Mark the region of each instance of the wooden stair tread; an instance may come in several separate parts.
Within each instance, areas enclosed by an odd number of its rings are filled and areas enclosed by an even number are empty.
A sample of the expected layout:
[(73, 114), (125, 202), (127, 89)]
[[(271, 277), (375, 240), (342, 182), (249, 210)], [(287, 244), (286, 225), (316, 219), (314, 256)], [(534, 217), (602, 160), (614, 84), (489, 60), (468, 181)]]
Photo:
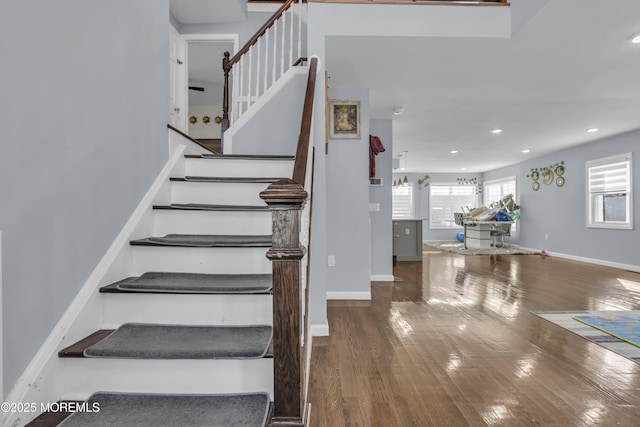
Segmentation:
[(192, 158), (215, 159), (244, 160), (295, 160), (295, 156), (283, 155), (233, 155), (215, 154), (211, 154), (186, 154), (184, 158)]
[(171, 177), (169, 181), (178, 182), (187, 182), (210, 183), (273, 183), (282, 179), (283, 178), (278, 178), (270, 177), (266, 178), (250, 177), (215, 177), (193, 176), (186, 176), (184, 177)]
[(153, 209), (160, 210), (188, 210), (217, 211), (231, 211), (268, 212), (269, 208), (266, 204), (262, 206), (242, 205), (221, 205), (207, 204), (187, 203), (185, 204), (155, 205), (154, 204)]
[(58, 356), (66, 358), (83, 358), (85, 349), (99, 342), (108, 336), (116, 330), (112, 329), (104, 329), (97, 331), (77, 342), (59, 351)]
[(272, 243), (272, 235), (199, 235), (177, 234), (168, 234), (161, 237), (154, 236), (130, 241), (130, 244), (136, 246), (156, 246), (179, 247), (271, 247)]
[(219, 295), (260, 295), (271, 294), (272, 274), (200, 274), (165, 272), (149, 272), (137, 277), (129, 277), (101, 288), (100, 293), (171, 294), (196, 294)]
[[(103, 329), (95, 332), (73, 344), (63, 349), (58, 352), (58, 357), (63, 358), (86, 358), (85, 354), (85, 350), (103, 340), (116, 331), (113, 329)], [(273, 358), (273, 340), (271, 340), (268, 345), (266, 352), (262, 358)], [(101, 357), (89, 357), (93, 359), (98, 359)], [(237, 325), (229, 325), (229, 327), (237, 327)], [(168, 361), (172, 359), (164, 359)]]
[[(57, 426), (68, 417), (73, 413), (69, 412), (60, 410), (61, 411), (54, 411), (44, 412), (24, 426), (27, 427), (53, 427)], [(71, 404), (81, 404), (84, 402), (80, 400), (60, 400), (56, 403), (60, 403), (64, 405)]]

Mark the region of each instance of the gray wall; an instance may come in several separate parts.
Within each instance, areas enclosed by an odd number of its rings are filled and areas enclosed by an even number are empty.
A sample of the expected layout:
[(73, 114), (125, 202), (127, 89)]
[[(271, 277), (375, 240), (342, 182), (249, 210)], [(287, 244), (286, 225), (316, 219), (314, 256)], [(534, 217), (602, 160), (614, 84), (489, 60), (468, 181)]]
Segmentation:
[(308, 74), (304, 75), (297, 75), (281, 90), (245, 124), (234, 133), (232, 139), (232, 154), (239, 154), (295, 155), (300, 129), (301, 120)]
[[(520, 179), (519, 196), (522, 207), (521, 217), (520, 244), (527, 247), (576, 256), (626, 264), (640, 266), (640, 256), (638, 252), (640, 237), (640, 150), (640, 130), (607, 138), (542, 157), (532, 159), (520, 164)], [(585, 161), (626, 153), (633, 152), (633, 168), (634, 226), (634, 230), (618, 230), (591, 228), (586, 228), (586, 180)], [(525, 178), (532, 168), (552, 165), (561, 161), (565, 161), (565, 183), (563, 187), (541, 185), (538, 191), (533, 191), (531, 178)], [(544, 240), (547, 233), (549, 240)]]
[(3, 235), (3, 302), (5, 395), (10, 390), (112, 242), (168, 158), (166, 125), (168, 118), (168, 0), (141, 1), (119, 0), (59, 0), (54, 2), (42, 0), (5, 0), (0, 5), (0, 55), (3, 59), (0, 112), (0, 229)]
[(351, 139), (329, 140), (329, 151), (326, 168), (327, 198), (327, 254), (335, 256), (337, 266), (328, 268), (327, 281), (327, 292), (370, 292), (369, 271), (369, 214), (368, 210), (369, 198), (368, 164), (369, 142), (369, 89), (329, 89), (329, 99), (352, 100), (359, 100), (361, 107), (361, 139)]
[(370, 120), (370, 133), (380, 138), (385, 148), (384, 152), (380, 153), (375, 157), (376, 167), (376, 177), (383, 179), (383, 186), (369, 186), (369, 202), (380, 204), (380, 211), (369, 211), (371, 234), (370, 250), (371, 254), (371, 275), (393, 275), (392, 250), (392, 197), (391, 193), (392, 183), (392, 160), (393, 156), (392, 145), (393, 141), (392, 132), (392, 120)]

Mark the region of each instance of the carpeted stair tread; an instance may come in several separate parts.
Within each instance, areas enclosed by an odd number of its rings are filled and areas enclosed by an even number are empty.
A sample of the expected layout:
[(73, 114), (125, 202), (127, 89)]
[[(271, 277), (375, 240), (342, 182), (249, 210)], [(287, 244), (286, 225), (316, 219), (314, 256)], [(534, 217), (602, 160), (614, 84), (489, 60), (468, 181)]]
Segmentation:
[(217, 211), (247, 211), (266, 212), (270, 210), (267, 205), (262, 206), (240, 205), (221, 205), (207, 204), (187, 203), (185, 204), (155, 205), (153, 209), (164, 210), (194, 210)]
[(163, 237), (151, 237), (129, 241), (131, 245), (154, 246), (168, 246), (191, 247), (270, 247), (272, 244), (272, 235), (201, 235), (179, 234), (168, 234)]
[(178, 426), (203, 427), (228, 427), (232, 426), (255, 427), (264, 427), (268, 417), (270, 403), (268, 393), (259, 393), (228, 395), (133, 394), (125, 393), (97, 392), (86, 401), (88, 409), (96, 403), (101, 410), (94, 412), (76, 412), (67, 418), (59, 427), (105, 427), (124, 426), (147, 427), (174, 427)]
[(131, 292), (161, 293), (218, 294), (257, 294), (270, 292), (272, 287), (272, 275), (268, 274), (210, 274), (163, 272), (148, 272), (138, 277), (130, 277), (113, 284), (117, 290)]
[(67, 358), (84, 358), (84, 351), (89, 347), (97, 343), (106, 338), (110, 335), (116, 330), (112, 329), (103, 329), (95, 332), (81, 340), (63, 349), (58, 352), (58, 357)]
[(268, 325), (228, 326), (198, 326), (128, 323), (122, 325), (113, 333), (101, 341), (87, 348), (84, 352), (85, 357), (152, 359), (246, 359), (261, 358), (266, 355), (272, 336), (272, 327)]
[(171, 177), (169, 181), (186, 182), (215, 183), (263, 183), (267, 184), (275, 182), (283, 178), (267, 177), (221, 177), (199, 176), (186, 176), (184, 177)]
[(193, 158), (216, 159), (243, 160), (295, 160), (295, 156), (285, 155), (244, 155), (240, 154), (236, 155), (212, 154), (205, 153), (207, 154), (189, 154), (185, 155), (185, 158)]

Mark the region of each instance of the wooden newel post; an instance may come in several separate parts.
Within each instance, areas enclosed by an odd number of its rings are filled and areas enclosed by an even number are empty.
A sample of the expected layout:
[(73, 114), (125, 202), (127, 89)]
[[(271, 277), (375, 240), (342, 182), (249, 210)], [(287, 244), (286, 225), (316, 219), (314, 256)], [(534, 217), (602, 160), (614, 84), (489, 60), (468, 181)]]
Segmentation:
[(224, 133), (229, 127), (229, 73), (232, 67), (230, 61), (230, 53), (227, 51), (225, 51), (222, 65), (224, 73), (223, 103), (223, 113), (221, 125), (221, 139), (223, 145), (224, 143)]
[(290, 179), (282, 179), (271, 185), (259, 195), (268, 205), (272, 213), (272, 247), (267, 253), (267, 257), (272, 261), (273, 279), (273, 329), (274, 373), (274, 409), (270, 427), (285, 427), (304, 426), (302, 418), (303, 412), (301, 370), (302, 365), (301, 342), (300, 282), (301, 278), (301, 260), (304, 255), (304, 250), (301, 246), (299, 237), (301, 212), (308, 195), (301, 185)]

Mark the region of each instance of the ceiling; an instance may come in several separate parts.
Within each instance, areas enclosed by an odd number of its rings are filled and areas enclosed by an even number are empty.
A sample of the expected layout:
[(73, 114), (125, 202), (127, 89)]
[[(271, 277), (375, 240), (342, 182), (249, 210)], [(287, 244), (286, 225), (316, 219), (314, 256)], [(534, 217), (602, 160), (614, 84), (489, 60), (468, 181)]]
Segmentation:
[[(640, 128), (640, 44), (629, 43), (632, 36), (640, 32), (640, 0), (563, 0), (550, 2), (510, 39), (340, 37), (327, 40), (327, 68), (331, 77), (330, 87), (370, 87), (371, 118), (393, 118), (393, 145), (394, 157), (406, 150), (407, 171), (426, 172), (483, 172), (612, 135)], [(393, 116), (393, 109), (402, 109), (402, 114)], [(490, 133), (494, 129), (503, 129), (501, 134)], [(594, 133), (585, 132), (591, 128), (600, 128)]]
[[(394, 158), (406, 150), (406, 170), (412, 172), (475, 172), (483, 172), (612, 135), (640, 128), (640, 44), (630, 44), (631, 36), (640, 33), (640, 0), (563, 0), (550, 2), (510, 39), (466, 38), (414, 38), (332, 37), (327, 40), (326, 61), (331, 87), (369, 88), (371, 118), (393, 119), (393, 146)], [(588, 128), (599, 128), (599, 132), (587, 133)], [(502, 129), (501, 134), (491, 134), (492, 129)], [(397, 109), (403, 110), (399, 116), (392, 113)], [(216, 1), (216, 10), (221, 13), (220, 4)], [(243, 0), (223, 0), (236, 3)]]

